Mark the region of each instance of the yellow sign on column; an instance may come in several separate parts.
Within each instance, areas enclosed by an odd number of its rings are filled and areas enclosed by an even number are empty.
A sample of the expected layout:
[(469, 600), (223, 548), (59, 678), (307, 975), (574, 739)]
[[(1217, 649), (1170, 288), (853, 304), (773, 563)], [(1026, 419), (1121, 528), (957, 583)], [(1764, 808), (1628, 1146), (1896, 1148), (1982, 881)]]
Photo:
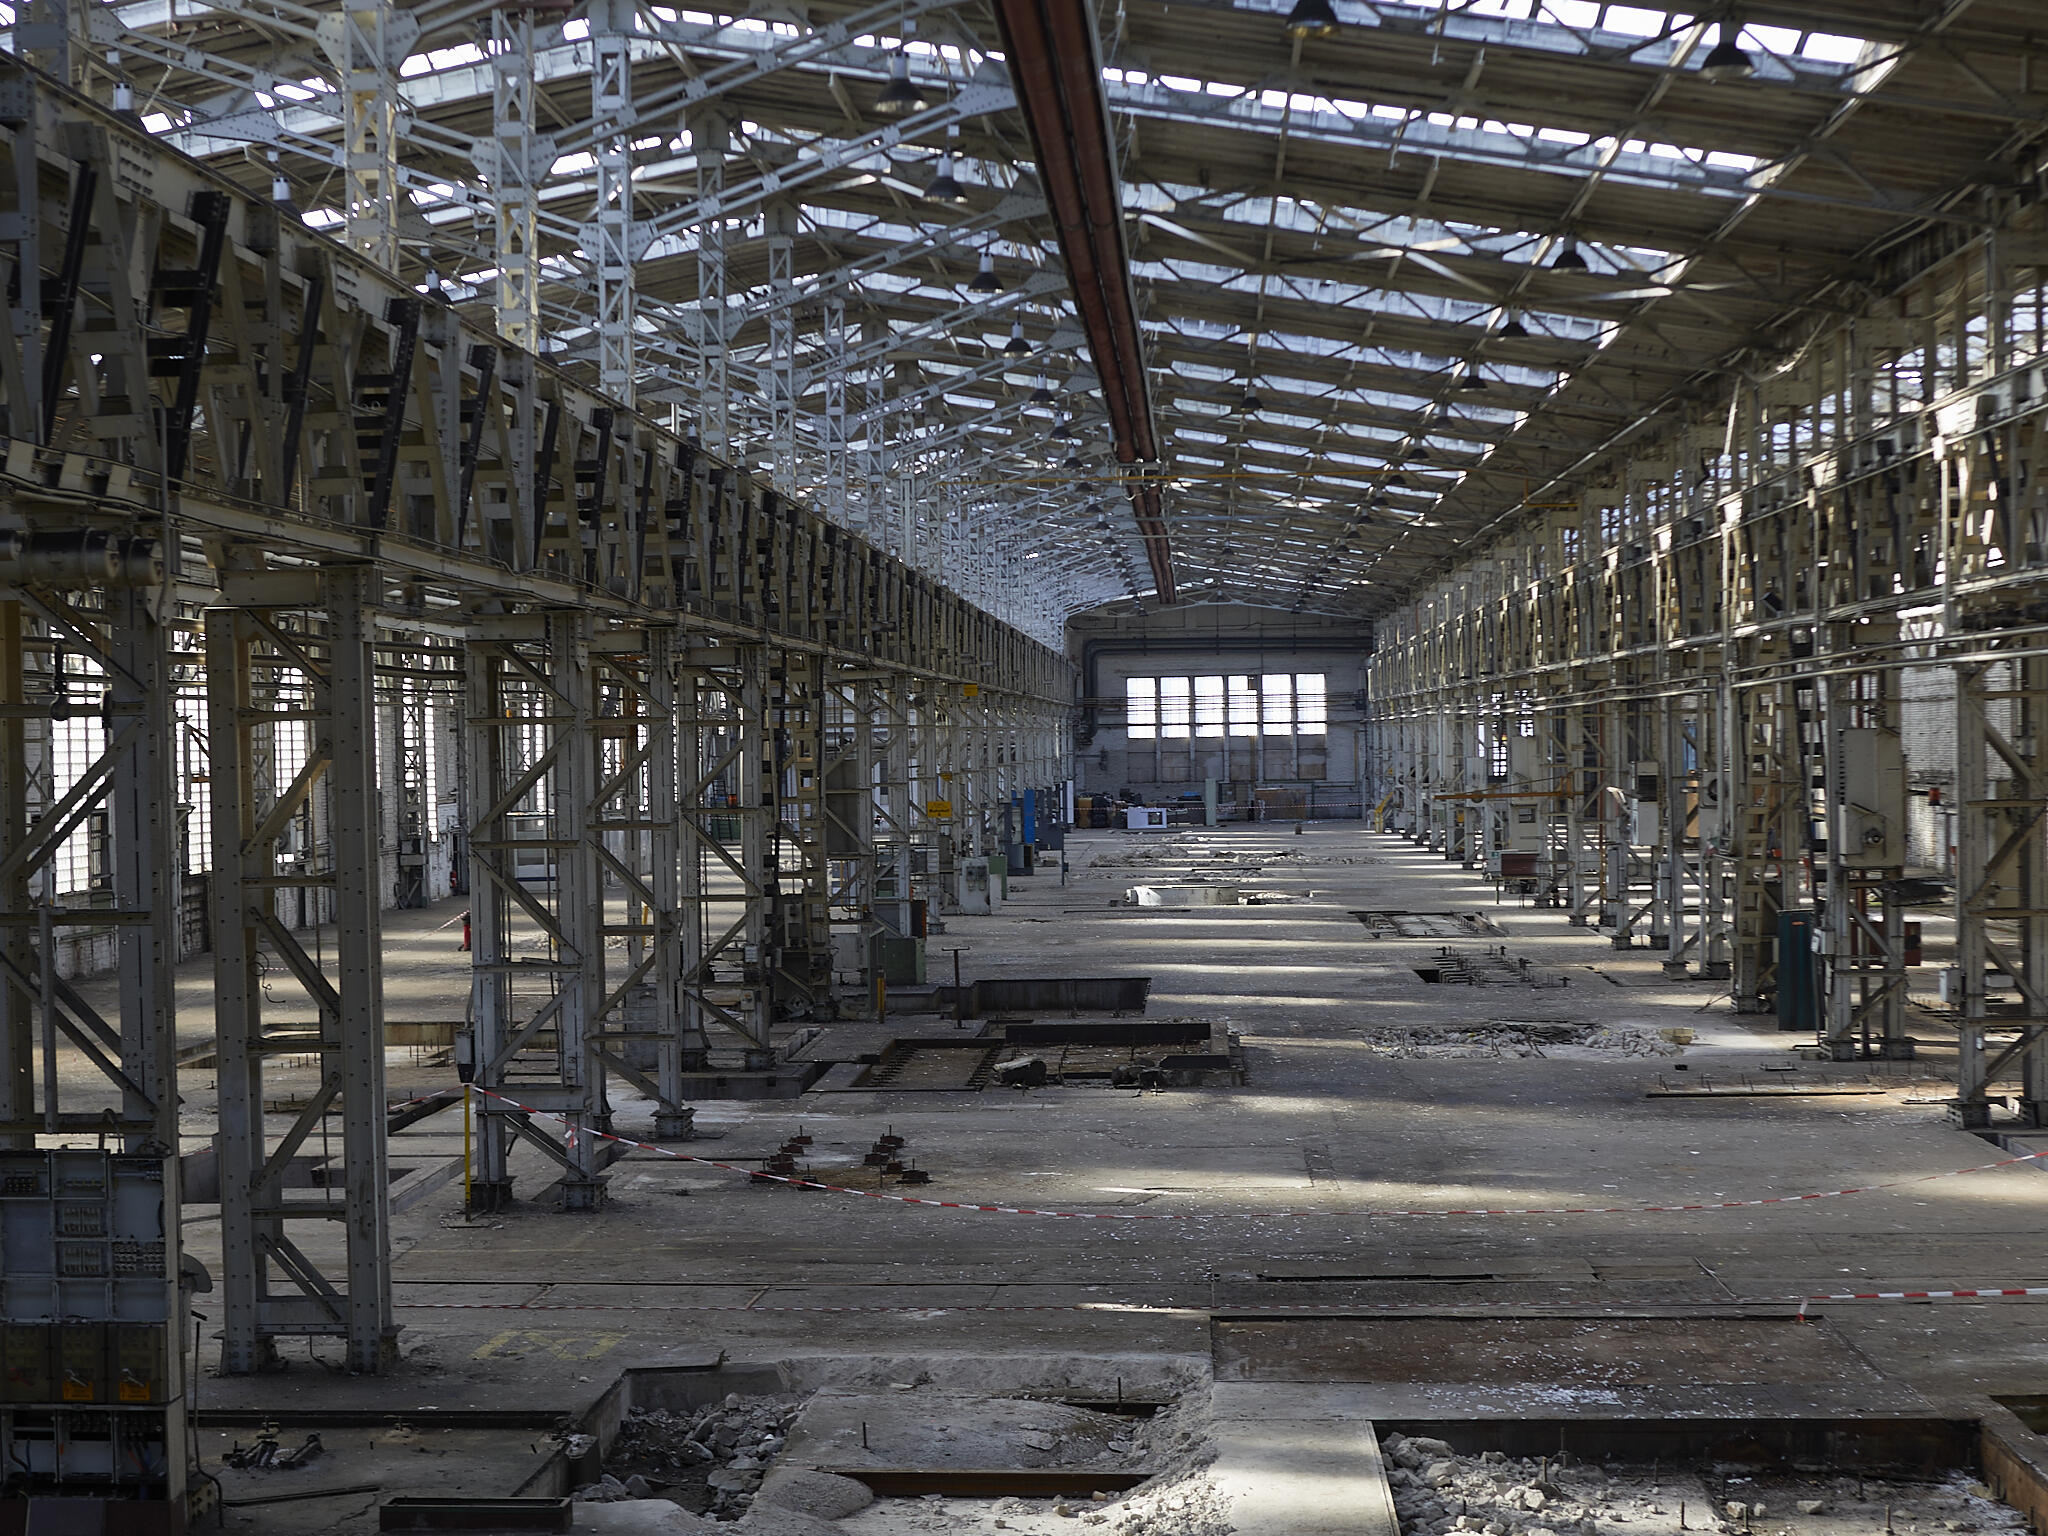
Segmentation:
[(975, 683), (967, 683), (963, 685), (963, 697), (968, 698), (974, 698), (978, 697), (979, 691), (979, 685)]
[(953, 806), (951, 801), (947, 799), (932, 799), (927, 802), (926, 811), (928, 816), (934, 819), (950, 819), (953, 811)]

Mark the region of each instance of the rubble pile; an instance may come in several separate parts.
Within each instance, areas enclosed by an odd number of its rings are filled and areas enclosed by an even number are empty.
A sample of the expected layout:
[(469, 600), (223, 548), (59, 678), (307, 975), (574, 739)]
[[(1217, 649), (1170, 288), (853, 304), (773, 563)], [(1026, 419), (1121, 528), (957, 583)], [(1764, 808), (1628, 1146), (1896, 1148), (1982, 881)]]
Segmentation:
[(696, 1512), (733, 1520), (745, 1511), (782, 1446), (800, 1405), (794, 1398), (729, 1396), (696, 1411), (629, 1410), (608, 1453), (604, 1477), (573, 1492), (577, 1501), (600, 1503), (653, 1498), (665, 1499)]
[(1597, 1060), (1612, 1057), (1658, 1058), (1683, 1054), (1685, 1047), (1658, 1029), (1627, 1025), (1609, 1026), (1531, 1022), (1432, 1027), (1384, 1027), (1362, 1031), (1361, 1042), (1375, 1053), (1406, 1059), (1466, 1059), (1563, 1056)]
[(1665, 1031), (1633, 1026), (1601, 1026), (1574, 1044), (1582, 1049), (1639, 1057), (1673, 1056), (1683, 1054), (1685, 1046)]
[(1608, 1466), (1547, 1458), (1516, 1458), (1497, 1451), (1461, 1456), (1444, 1440), (1394, 1433), (1382, 1441), (1388, 1481), (1403, 1536), (1444, 1536), (1465, 1531), (1484, 1536), (1770, 1536), (1862, 1536), (1869, 1531), (1891, 1531), (1897, 1536), (1943, 1536), (1949, 1532), (2020, 1536), (2025, 1519), (1960, 1470), (1941, 1481), (1883, 1480), (1853, 1475), (1767, 1471), (1758, 1467), (1716, 1463), (1691, 1470), (1665, 1466)]
[(1489, 1536), (1597, 1536), (1597, 1510), (1606, 1500), (1587, 1488), (1568, 1496), (1560, 1478), (1544, 1461), (1512, 1459), (1497, 1451), (1461, 1458), (1445, 1440), (1392, 1434), (1382, 1441), (1388, 1482), (1404, 1536), (1474, 1530)]

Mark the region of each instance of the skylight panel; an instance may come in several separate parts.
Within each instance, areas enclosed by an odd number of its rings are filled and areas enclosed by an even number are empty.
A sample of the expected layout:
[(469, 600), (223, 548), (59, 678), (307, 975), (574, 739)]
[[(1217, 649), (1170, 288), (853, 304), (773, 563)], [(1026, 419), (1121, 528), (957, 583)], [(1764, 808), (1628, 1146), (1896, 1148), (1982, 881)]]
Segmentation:
[(1601, 6), (1592, 0), (1544, 0), (1541, 10), (1543, 15), (1565, 27), (1590, 30), (1598, 25)]
[(400, 71), (402, 77), (412, 77), (441, 70), (471, 66), (485, 60), (487, 56), (483, 49), (474, 44), (461, 45), (410, 56), (401, 64)]
[(1798, 53), (1804, 59), (1846, 64), (1853, 64), (1860, 61), (1868, 44), (1864, 39), (1823, 33), (1808, 33), (1799, 46)]
[(1657, 37), (1669, 31), (1679, 31), (1692, 24), (1692, 18), (1684, 15), (1618, 5), (1608, 5), (1600, 22), (1604, 30), (1642, 37)]

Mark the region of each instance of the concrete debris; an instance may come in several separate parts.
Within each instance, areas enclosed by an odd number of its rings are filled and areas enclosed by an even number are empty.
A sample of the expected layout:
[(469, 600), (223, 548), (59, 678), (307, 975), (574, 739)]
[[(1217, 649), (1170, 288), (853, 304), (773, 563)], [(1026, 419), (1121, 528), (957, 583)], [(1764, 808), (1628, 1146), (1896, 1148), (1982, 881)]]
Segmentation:
[(856, 1480), (831, 1474), (791, 1467), (779, 1467), (765, 1474), (752, 1506), (757, 1511), (768, 1504), (823, 1520), (839, 1520), (874, 1503), (874, 1496), (866, 1485)]
[(1686, 1048), (1660, 1029), (1630, 1025), (1605, 1026), (1534, 1022), (1467, 1025), (1383, 1027), (1364, 1030), (1359, 1039), (1372, 1052), (1404, 1059), (1494, 1059), (1543, 1057), (1572, 1059), (1653, 1058), (1681, 1055)]
[(739, 1536), (842, 1536), (842, 1528), (833, 1522), (777, 1505), (767, 1505), (756, 1502), (737, 1523), (725, 1528)]
[(1138, 844), (1098, 854), (1083, 867), (1090, 870), (1186, 865), (1193, 879), (1208, 873), (1257, 874), (1266, 865), (1331, 867), (1346, 866), (1382, 865), (1390, 861), (1376, 855), (1319, 853), (1295, 846), (1268, 848), (1238, 844), (1228, 833), (1229, 843), (1206, 836), (1160, 836), (1154, 833)]
[(1773, 1536), (1868, 1536), (1869, 1531), (1945, 1529), (1996, 1536), (2019, 1536), (2026, 1523), (2016, 1510), (1973, 1492), (1967, 1476), (1958, 1472), (1942, 1482), (1897, 1482), (1772, 1472), (1722, 1463), (1691, 1470), (1668, 1466), (1603, 1466), (1490, 1453), (1460, 1456), (1438, 1441), (1410, 1440), (1393, 1433), (1382, 1442), (1388, 1478), (1403, 1536), (1438, 1536), (1451, 1532), (1475, 1532), (1482, 1536)]
[(576, 1489), (572, 1497), (581, 1504), (657, 1500), (724, 1519), (736, 1518), (748, 1508), (775, 1458), (780, 1454), (799, 1405), (790, 1398), (748, 1398), (731, 1393), (720, 1402), (693, 1410), (634, 1409), (628, 1412), (610, 1448), (605, 1473), (598, 1482)]
[(1028, 1056), (1001, 1062), (994, 1067), (993, 1076), (998, 1085), (1015, 1087), (1043, 1087), (1049, 1080), (1049, 1069), (1045, 1059), (1037, 1056)]
[(606, 1503), (580, 1502), (573, 1506), (573, 1530), (577, 1536), (713, 1536), (727, 1528), (663, 1498)]

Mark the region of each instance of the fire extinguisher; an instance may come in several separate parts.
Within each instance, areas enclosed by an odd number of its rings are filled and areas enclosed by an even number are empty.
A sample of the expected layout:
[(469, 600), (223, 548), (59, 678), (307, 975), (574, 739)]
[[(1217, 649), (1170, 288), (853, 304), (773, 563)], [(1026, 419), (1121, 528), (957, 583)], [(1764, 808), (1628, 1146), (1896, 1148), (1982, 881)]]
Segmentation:
[(462, 952), (469, 952), (471, 948), (471, 920), (469, 911), (465, 911), (462, 916), (461, 929), (461, 941), (460, 948)]

